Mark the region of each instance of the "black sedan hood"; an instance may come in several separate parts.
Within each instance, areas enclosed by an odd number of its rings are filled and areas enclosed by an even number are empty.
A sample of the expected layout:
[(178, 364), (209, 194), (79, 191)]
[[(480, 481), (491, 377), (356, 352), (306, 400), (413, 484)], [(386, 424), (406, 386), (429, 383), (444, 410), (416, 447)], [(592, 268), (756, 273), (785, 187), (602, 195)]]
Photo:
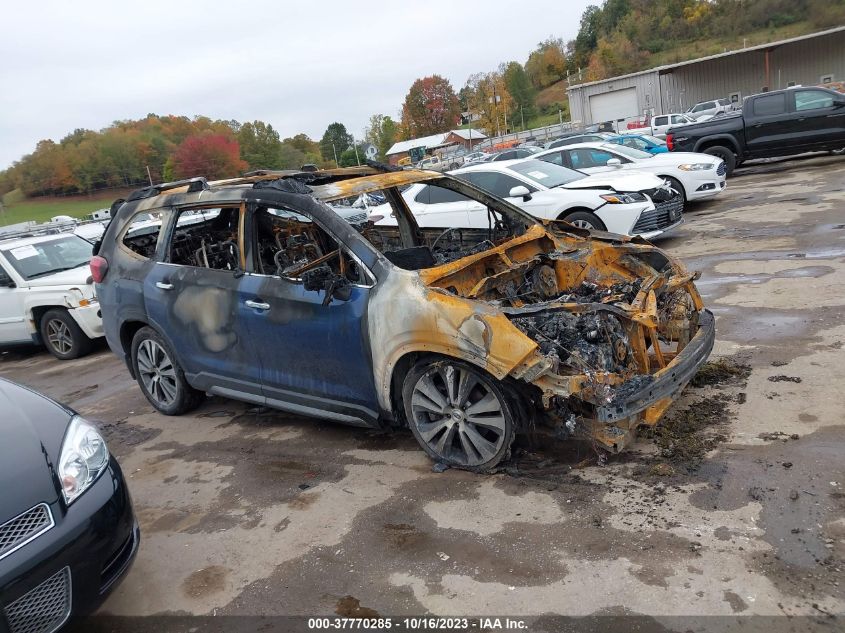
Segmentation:
[(58, 482), (53, 470), (58, 459), (63, 437), (73, 413), (69, 410), (39, 394), (10, 382), (0, 379), (0, 486), (4, 492), (0, 496), (0, 524), (41, 502), (53, 503), (58, 497)]

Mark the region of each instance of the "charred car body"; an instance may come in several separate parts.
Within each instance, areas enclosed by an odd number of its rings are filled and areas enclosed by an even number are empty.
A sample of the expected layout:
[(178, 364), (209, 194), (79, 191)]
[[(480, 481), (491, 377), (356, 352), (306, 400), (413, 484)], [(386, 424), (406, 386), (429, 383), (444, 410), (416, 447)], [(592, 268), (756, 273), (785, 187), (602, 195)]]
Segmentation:
[[(450, 175), (421, 171), (395, 171), (375, 166), (316, 172), (261, 172), (226, 181), (191, 180), (139, 190), (114, 208), (113, 219), (92, 262), (108, 343), (125, 361), (151, 403), (166, 415), (187, 412), (210, 393), (362, 426), (408, 426), (433, 459), (468, 468), (490, 468), (506, 457), (518, 429), (546, 428), (560, 438), (583, 435), (610, 451), (621, 451), (640, 425), (653, 425), (711, 352), (714, 336), (713, 316), (704, 309), (692, 275), (677, 261), (644, 240), (583, 230), (562, 222), (541, 223), (514, 206)], [(486, 204), (490, 220), (487, 228), (421, 230), (402, 198), (400, 188), (418, 181), (447, 188)], [(391, 205), (398, 221), (395, 228), (345, 222), (328, 204), (378, 191)], [(153, 211), (163, 218), (155, 235), (132, 231), (134, 217)], [(185, 213), (204, 218), (185, 226), (179, 224)]]

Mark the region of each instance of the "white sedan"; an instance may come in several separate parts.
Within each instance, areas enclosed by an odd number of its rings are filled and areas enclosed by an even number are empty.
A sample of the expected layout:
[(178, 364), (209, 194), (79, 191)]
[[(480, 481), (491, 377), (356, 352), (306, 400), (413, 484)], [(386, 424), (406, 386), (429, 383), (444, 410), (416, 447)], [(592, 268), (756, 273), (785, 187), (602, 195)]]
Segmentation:
[[(683, 202), (664, 181), (648, 174), (619, 174), (592, 176), (534, 159), (524, 159), (478, 164), (450, 172), (542, 219), (564, 220), (582, 228), (652, 238), (682, 223)], [(489, 226), (487, 206), (454, 191), (431, 184), (417, 183), (405, 190), (403, 196), (420, 226), (426, 228), (456, 227), (485, 228)], [(370, 219), (378, 225), (397, 224), (386, 204), (370, 209)]]
[(661, 153), (654, 155), (634, 148), (608, 143), (585, 143), (549, 150), (536, 155), (537, 159), (591, 174), (639, 172), (648, 172), (668, 181), (686, 200), (699, 200), (713, 197), (724, 191), (726, 184), (726, 166), (721, 159), (707, 154), (680, 152)]

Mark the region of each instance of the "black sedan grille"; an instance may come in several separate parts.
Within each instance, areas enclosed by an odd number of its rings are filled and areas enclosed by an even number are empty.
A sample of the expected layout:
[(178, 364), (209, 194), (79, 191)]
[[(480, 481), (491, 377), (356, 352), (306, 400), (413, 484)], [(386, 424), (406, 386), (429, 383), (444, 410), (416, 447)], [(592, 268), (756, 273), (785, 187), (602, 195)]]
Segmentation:
[(717, 168), (716, 172), (718, 176), (724, 176), (726, 173), (726, 166), (724, 162), (725, 161), (720, 161), (717, 167)]
[(676, 223), (681, 219), (683, 210), (683, 201), (681, 195), (676, 195), (668, 201), (654, 204), (656, 209), (642, 212), (632, 231), (633, 234), (645, 233), (666, 228)]
[(53, 525), (53, 520), (49, 507), (42, 503), (1, 525), (0, 526), (0, 559), (4, 558), (44, 532), (50, 529)]
[(72, 601), (71, 596), (71, 576), (69, 567), (65, 567), (61, 570), (9, 605), (4, 609), (7, 622), (11, 633), (51, 633), (63, 625), (70, 615)]

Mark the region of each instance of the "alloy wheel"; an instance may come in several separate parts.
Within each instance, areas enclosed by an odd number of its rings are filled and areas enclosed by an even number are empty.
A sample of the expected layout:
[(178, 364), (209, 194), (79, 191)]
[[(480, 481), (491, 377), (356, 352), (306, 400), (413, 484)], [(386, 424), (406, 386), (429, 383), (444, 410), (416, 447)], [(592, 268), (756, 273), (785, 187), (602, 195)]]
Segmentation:
[(165, 408), (175, 401), (177, 394), (177, 382), (175, 368), (169, 356), (161, 345), (150, 339), (145, 339), (139, 345), (137, 351), (137, 364), (140, 377), (147, 391), (154, 400)]
[(469, 369), (449, 364), (439, 364), (430, 369), (419, 378), (412, 392), (411, 408), (414, 424), (421, 440), (425, 442), (432, 451), (445, 460), (464, 466), (477, 466), (492, 461), (502, 448), (506, 435), (505, 406), (484, 378)]
[(587, 229), (591, 230), (595, 230), (595, 227), (591, 223), (586, 220), (581, 219), (577, 219), (572, 221), (570, 223), (579, 228)]
[(66, 323), (59, 319), (52, 319), (48, 321), (46, 329), (48, 341), (52, 348), (59, 354), (64, 355), (69, 353), (73, 346), (73, 338), (70, 329)]

